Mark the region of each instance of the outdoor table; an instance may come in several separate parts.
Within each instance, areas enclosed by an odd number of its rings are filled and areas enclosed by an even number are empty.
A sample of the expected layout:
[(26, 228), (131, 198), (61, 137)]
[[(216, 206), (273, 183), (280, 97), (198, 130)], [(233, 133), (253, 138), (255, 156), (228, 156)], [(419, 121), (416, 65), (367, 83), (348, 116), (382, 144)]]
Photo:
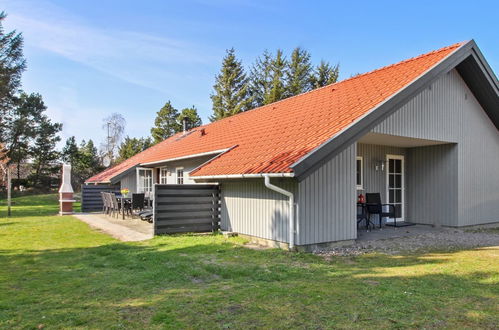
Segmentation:
[(120, 202), (121, 208), (120, 210), (122, 214), (122, 218), (124, 221), (125, 217), (125, 203), (127, 202), (131, 202), (131, 197), (125, 197), (121, 195), (117, 195), (116, 197), (119, 202)]

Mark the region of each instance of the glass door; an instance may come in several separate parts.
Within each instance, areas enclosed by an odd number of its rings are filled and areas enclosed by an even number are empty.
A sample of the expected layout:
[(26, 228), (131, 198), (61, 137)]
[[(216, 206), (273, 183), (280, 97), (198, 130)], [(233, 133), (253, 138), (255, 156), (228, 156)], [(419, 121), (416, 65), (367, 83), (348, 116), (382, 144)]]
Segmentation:
[(395, 205), (396, 214), (398, 219), (404, 220), (404, 179), (404, 156), (398, 155), (387, 155), (387, 188), (387, 203)]

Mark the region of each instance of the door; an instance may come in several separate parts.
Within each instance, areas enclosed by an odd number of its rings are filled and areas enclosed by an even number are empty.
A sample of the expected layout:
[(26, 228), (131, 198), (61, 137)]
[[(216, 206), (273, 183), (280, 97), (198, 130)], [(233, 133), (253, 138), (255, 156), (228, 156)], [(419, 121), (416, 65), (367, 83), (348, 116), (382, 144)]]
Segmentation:
[[(403, 221), (404, 219), (404, 193), (405, 189), (404, 166), (404, 156), (398, 155), (387, 155), (387, 177), (386, 181), (387, 185), (387, 203), (395, 205), (395, 209), (397, 218)], [(393, 221), (393, 219), (389, 219), (389, 221)]]

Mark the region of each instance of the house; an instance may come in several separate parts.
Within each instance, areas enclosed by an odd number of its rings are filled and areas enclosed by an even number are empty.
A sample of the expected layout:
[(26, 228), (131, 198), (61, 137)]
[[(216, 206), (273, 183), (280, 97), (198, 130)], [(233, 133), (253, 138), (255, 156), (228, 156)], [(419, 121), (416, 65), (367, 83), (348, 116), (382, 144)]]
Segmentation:
[(218, 182), (221, 190), (221, 229), (261, 239), (276, 245), (310, 249), (336, 242), (353, 240), (357, 238), (356, 203), (358, 193), (380, 192), (383, 202), (394, 204), (402, 220), (416, 223), (458, 227), (499, 222), (499, 82), (473, 40), (447, 47), (324, 87), (178, 134), (87, 180), (88, 184), (114, 183), (136, 191), (152, 191), (154, 183), (179, 184), (191, 182)]

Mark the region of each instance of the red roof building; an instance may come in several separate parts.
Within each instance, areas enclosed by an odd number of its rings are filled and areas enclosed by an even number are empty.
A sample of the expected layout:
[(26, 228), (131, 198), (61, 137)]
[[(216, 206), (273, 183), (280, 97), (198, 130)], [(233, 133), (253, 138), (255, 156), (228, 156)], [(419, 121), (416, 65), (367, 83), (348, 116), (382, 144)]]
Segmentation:
[[(317, 89), (177, 134), (115, 166), (88, 179), (86, 184), (125, 184), (138, 190), (153, 189), (141, 179), (150, 176), (153, 183), (219, 182), (225, 197), (222, 223), (226, 229), (269, 240), (294, 245), (310, 245), (334, 241), (355, 239), (357, 235), (355, 201), (358, 193), (379, 192), (384, 201), (394, 204), (401, 219), (406, 221), (461, 226), (498, 220), (499, 208), (490, 203), (480, 215), (472, 214), (473, 205), (463, 206), (462, 200), (469, 197), (467, 188), (482, 196), (493, 196), (496, 205), (499, 200), (499, 184), (490, 167), (497, 169), (499, 162), (499, 104), (497, 79), (474, 42), (470, 41), (452, 45)], [(295, 219), (290, 219), (292, 211), (281, 209), (282, 195), (265, 187), (263, 177), (281, 177), (280, 182), (294, 193), (300, 209)], [(258, 216), (243, 216), (237, 208), (261, 207), (248, 195), (277, 199)], [(482, 171), (495, 177), (492, 183), (465, 176), (473, 170), (468, 157), (482, 157), (484, 163)], [(415, 208), (423, 199), (426, 203), (425, 210), (435, 210), (437, 218)], [(422, 168), (433, 173), (436, 179), (427, 183)], [(441, 207), (442, 199), (436, 193), (449, 194), (453, 195)], [(432, 187), (436, 180), (446, 185), (446, 189)], [(479, 154), (476, 148), (483, 148), (484, 143), (488, 147)], [(435, 168), (444, 164), (448, 169)]]

